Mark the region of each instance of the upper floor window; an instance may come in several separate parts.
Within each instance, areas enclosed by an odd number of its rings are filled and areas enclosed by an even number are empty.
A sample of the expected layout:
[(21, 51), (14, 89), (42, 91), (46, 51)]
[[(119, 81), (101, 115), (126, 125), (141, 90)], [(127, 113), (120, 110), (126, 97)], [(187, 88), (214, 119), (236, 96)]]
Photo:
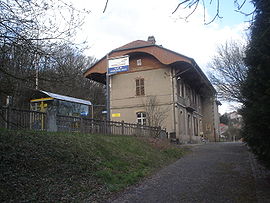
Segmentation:
[(186, 94), (187, 98), (191, 99), (192, 94), (191, 89), (189, 86), (186, 86)]
[(184, 83), (182, 83), (181, 88), (180, 96), (185, 97), (185, 87)]
[(141, 125), (146, 125), (146, 113), (144, 112), (138, 112), (137, 115), (137, 123)]
[(142, 61), (143, 60), (139, 59), (137, 61), (137, 66), (141, 66), (142, 65)]
[(144, 78), (139, 78), (137, 79), (136, 80), (136, 96), (140, 96), (145, 95), (144, 84)]
[(196, 99), (197, 94), (196, 96), (196, 91), (194, 90), (192, 90), (192, 99), (194, 104), (198, 103), (197, 102), (197, 97)]
[(180, 97), (184, 97), (184, 83), (181, 79), (180, 77), (178, 78), (177, 79), (177, 93)]
[(181, 81), (179, 87), (179, 95), (182, 97), (184, 97), (184, 90), (185, 88), (184, 83), (185, 82)]

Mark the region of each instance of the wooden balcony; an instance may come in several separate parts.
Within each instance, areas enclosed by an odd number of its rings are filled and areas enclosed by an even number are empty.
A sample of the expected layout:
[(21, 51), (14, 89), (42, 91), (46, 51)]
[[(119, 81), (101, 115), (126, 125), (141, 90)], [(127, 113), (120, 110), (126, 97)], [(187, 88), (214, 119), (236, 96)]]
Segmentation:
[(187, 98), (186, 101), (186, 109), (191, 112), (198, 110), (197, 109), (197, 105), (196, 104), (192, 102), (190, 98)]
[(197, 106), (196, 104), (192, 102), (190, 98), (185, 98), (178, 96), (177, 97), (177, 102), (184, 106), (185, 106), (188, 111), (192, 112), (197, 110)]

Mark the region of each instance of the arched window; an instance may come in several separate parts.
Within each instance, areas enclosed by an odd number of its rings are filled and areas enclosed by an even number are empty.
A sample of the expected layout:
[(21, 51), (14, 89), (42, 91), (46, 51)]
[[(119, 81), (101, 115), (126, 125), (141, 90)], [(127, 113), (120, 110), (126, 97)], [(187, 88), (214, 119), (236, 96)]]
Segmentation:
[(146, 113), (144, 112), (139, 112), (135, 113), (137, 114), (137, 123), (139, 123), (141, 125), (146, 125)]

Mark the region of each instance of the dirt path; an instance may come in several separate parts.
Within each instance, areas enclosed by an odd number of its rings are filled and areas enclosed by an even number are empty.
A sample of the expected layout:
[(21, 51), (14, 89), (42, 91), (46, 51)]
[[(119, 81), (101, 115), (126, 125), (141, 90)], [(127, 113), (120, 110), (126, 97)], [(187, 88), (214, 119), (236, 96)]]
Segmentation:
[(256, 162), (252, 154), (248, 152), (247, 147), (242, 143), (213, 143), (194, 146), (191, 153), (169, 166), (165, 168), (138, 186), (134, 186), (125, 192), (119, 197), (112, 202), (116, 203), (121, 202), (145, 202), (149, 203), (154, 202), (208, 202), (266, 202), (270, 202), (270, 185), (269, 172), (263, 170)]

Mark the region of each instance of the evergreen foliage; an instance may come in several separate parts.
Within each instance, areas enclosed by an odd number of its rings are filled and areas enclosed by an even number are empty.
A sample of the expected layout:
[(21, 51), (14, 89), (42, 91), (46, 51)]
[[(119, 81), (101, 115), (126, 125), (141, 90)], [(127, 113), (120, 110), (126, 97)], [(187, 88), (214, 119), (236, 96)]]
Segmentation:
[(222, 123), (228, 125), (229, 123), (229, 119), (226, 113), (221, 116), (220, 117), (220, 123)]
[(251, 27), (251, 36), (250, 43), (246, 52), (246, 57), (245, 61), (248, 67), (247, 79), (246, 80), (242, 87), (243, 103), (243, 107), (242, 112), (244, 124), (243, 135), (245, 140), (257, 157), (269, 166), (270, 166), (270, 94), (270, 0), (254, 0), (252, 1), (256, 8), (254, 21)]

